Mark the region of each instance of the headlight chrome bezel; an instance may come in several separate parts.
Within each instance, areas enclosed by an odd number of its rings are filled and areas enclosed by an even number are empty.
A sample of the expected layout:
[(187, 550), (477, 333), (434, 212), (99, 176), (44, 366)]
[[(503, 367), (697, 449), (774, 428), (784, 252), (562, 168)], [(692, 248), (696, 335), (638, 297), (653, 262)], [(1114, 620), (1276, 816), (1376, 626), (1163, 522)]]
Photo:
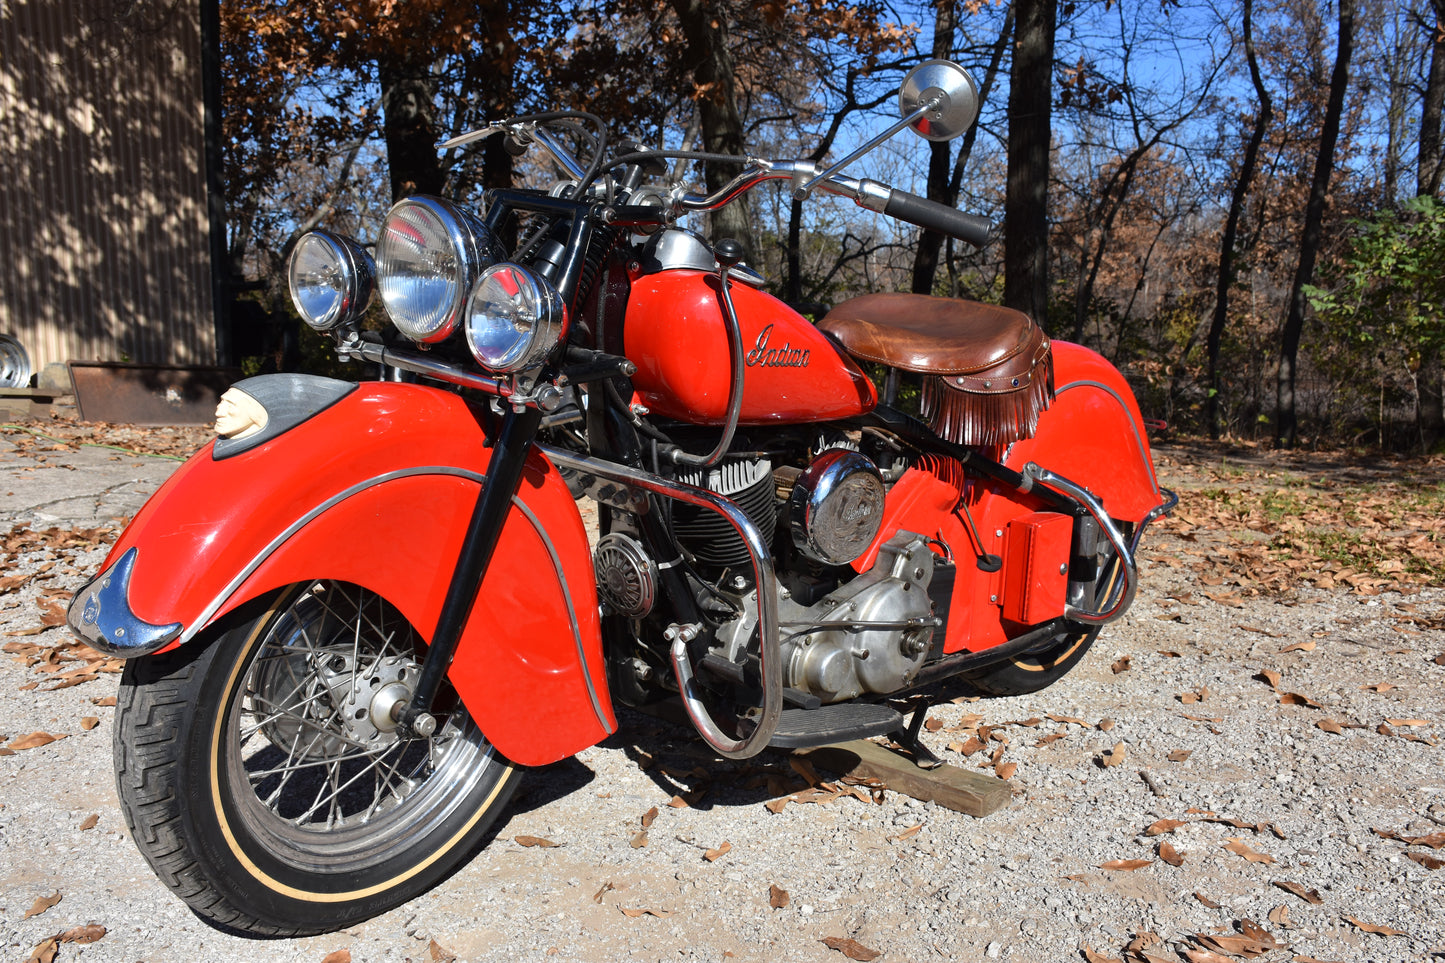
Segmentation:
[[(413, 195), (395, 203), (384, 220), (377, 240), (378, 290), (392, 324), (410, 340), (428, 344), (443, 342), (458, 328), (466, 302), (480, 272), (505, 256), (505, 249), (478, 215), (448, 199), (427, 195)], [(424, 297), (419, 305), (402, 300), (408, 292), (398, 290), (398, 285), (424, 277), (421, 272), (413, 272), (409, 278), (399, 269), (391, 248), (407, 233), (420, 235), (411, 264), (441, 260), (430, 279), (444, 281), (444, 291), (429, 301)], [(416, 219), (434, 221), (426, 228), (439, 231), (446, 245), (429, 244)]]
[[(551, 352), (567, 336), (568, 312), (560, 294), (544, 276), (514, 262), (501, 262), (482, 271), (468, 296), (465, 311), (465, 339), (474, 359), (485, 369), (495, 374), (509, 374), (530, 369), (542, 364)], [(506, 305), (510, 310), (498, 311), (497, 304)]]
[[(296, 312), (311, 327), (319, 331), (330, 331), (359, 320), (368, 308), (375, 292), (376, 266), (372, 258), (358, 242), (322, 228), (305, 233), (293, 247), (288, 263), (288, 287)], [(318, 255), (329, 257), (331, 270), (335, 272), (336, 283), (331, 285), (321, 284), (334, 292), (335, 300), (327, 310), (319, 315), (314, 312), (315, 305), (302, 298), (300, 291), (306, 286), (297, 277), (305, 268), (305, 260)]]

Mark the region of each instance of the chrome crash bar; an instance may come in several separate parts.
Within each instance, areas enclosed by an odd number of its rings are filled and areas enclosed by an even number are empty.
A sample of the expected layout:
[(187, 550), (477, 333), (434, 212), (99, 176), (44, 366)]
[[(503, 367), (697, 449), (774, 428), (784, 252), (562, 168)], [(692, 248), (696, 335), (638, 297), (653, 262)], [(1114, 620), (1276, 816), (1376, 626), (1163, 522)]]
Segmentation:
[(745, 544), (754, 571), (757, 600), (762, 705), (753, 731), (741, 739), (729, 736), (717, 725), (701, 698), (687, 645), (701, 629), (694, 625), (673, 625), (665, 632), (679, 689), (687, 715), (709, 746), (724, 757), (741, 759), (756, 755), (769, 745), (778, 727), (783, 705), (783, 686), (780, 650), (776, 576), (766, 541), (758, 529), (735, 502), (710, 491), (536, 442), (534, 447), (554, 464), (716, 512), (730, 523)]

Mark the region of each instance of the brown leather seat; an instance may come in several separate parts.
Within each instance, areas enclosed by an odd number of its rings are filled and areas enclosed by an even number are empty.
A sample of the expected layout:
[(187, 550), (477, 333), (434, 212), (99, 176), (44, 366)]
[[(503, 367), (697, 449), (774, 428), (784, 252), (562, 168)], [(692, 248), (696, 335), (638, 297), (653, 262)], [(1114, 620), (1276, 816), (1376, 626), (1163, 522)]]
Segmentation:
[(923, 375), (922, 415), (938, 435), (966, 446), (1003, 444), (1033, 435), (1039, 412), (1048, 408), (1053, 396), (1050, 341), (1027, 315), (1011, 309), (969, 301), (904, 293), (880, 293), (854, 298), (833, 308), (817, 325), (855, 357)]
[(934, 374), (971, 374), (996, 368), (1025, 353), (1023, 370), (1033, 367), (1030, 347), (1037, 351), (1042, 333), (1026, 314), (1007, 308), (970, 301), (905, 293), (879, 293), (853, 298), (833, 308), (817, 325), (836, 338), (851, 355), (906, 370)]

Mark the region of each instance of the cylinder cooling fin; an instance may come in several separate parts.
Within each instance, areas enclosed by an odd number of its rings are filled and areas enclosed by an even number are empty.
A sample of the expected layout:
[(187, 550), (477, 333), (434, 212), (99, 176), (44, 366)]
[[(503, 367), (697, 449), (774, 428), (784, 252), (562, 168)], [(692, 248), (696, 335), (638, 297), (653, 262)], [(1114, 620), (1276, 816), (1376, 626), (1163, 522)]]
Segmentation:
[[(736, 502), (758, 528), (765, 541), (771, 541), (776, 527), (777, 507), (771, 463), (765, 459), (749, 461), (727, 462), (712, 468), (680, 473), (678, 481), (722, 495)], [(699, 563), (708, 566), (751, 570), (751, 558), (746, 546), (728, 521), (713, 511), (679, 502), (672, 502), (672, 530), (678, 541)]]

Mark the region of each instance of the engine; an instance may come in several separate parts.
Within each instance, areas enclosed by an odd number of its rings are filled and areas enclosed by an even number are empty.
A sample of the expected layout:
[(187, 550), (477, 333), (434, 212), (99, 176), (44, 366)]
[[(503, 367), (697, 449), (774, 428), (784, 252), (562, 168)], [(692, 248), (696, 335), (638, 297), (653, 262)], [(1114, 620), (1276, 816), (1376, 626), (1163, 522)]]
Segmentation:
[[(780, 589), (778, 604), (784, 684), (816, 696), (825, 703), (844, 701), (866, 693), (885, 694), (908, 686), (926, 658), (938, 619), (934, 615), (928, 589), (933, 576), (935, 556), (924, 536), (900, 531), (879, 549), (873, 566), (865, 573), (843, 583), (813, 605), (800, 605), (785, 588)], [(743, 614), (718, 629), (716, 654), (741, 664), (757, 629), (756, 591), (742, 598)]]

